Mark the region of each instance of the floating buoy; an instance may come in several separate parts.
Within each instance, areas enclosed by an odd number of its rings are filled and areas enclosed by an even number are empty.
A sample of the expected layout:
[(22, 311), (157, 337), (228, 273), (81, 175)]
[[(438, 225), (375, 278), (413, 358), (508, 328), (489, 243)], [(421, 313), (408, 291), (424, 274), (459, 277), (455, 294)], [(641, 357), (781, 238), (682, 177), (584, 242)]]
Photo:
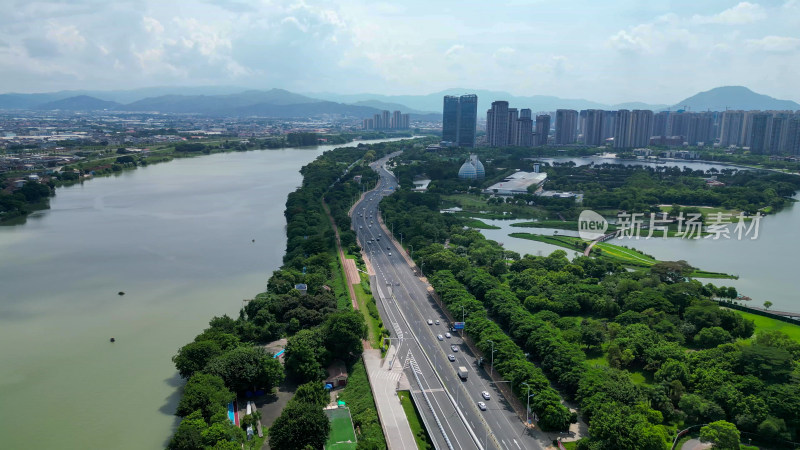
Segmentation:
[(120, 292), (119, 290), (118, 295), (121, 296), (125, 295), (125, 292), (121, 291)]
[(252, 239), (253, 244), (255, 241), (255, 239)]
[(111, 337), (110, 340), (111, 343), (114, 343), (115, 342), (115, 338), (113, 337)]

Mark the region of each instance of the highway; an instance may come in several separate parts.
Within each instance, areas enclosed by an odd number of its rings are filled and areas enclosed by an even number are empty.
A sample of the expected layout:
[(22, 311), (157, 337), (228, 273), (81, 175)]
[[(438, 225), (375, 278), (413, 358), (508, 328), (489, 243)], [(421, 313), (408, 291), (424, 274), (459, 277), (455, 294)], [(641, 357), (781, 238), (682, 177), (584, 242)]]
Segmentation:
[[(449, 338), (445, 337), (448, 331), (446, 318), (428, 293), (428, 285), (417, 276), (397, 247), (378, 223), (378, 205), (383, 196), (391, 194), (397, 187), (396, 179), (383, 166), (391, 155), (373, 163), (371, 167), (380, 174), (380, 180), (375, 190), (369, 193), (353, 208), (352, 223), (360, 243), (376, 275), (371, 280), (384, 326), (391, 331), (392, 344), (397, 348), (395, 364), (403, 364), (405, 374), (412, 387), (412, 393), (435, 447), (441, 449), (491, 449), (506, 450), (543, 449), (547, 443), (536, 440), (525, 427), (456, 332)], [(459, 366), (467, 367), (469, 375), (466, 380), (461, 380), (456, 372)], [(491, 395), (487, 401), (481, 396), (483, 390)], [(481, 411), (477, 402), (484, 402), (487, 410)], [(456, 360), (451, 362), (447, 355), (453, 355)]]

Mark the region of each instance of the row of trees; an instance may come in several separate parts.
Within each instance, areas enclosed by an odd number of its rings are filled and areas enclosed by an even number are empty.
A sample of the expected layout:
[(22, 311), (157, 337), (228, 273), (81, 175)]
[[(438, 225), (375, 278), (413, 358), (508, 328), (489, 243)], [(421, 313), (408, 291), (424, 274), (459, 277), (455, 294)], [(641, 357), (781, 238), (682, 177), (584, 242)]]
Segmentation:
[[(350, 366), (359, 358), (366, 329), (363, 316), (350, 308), (346, 292), (335, 288), (334, 277), (339, 277), (333, 230), (322, 205), (322, 198), (329, 198), (337, 215), (347, 206), (344, 200), (363, 186), (369, 190), (377, 178), (359, 164), (350, 166), (371, 151), (371, 158), (394, 150), (398, 145), (361, 146), (328, 151), (300, 170), (304, 177), (302, 186), (287, 197), (285, 215), (287, 222), (287, 245), (283, 266), (270, 276), (266, 292), (259, 294), (242, 308), (238, 318), (216, 317), (211, 320), (210, 327), (178, 351), (173, 360), (180, 375), (188, 380), (176, 414), (184, 418), (168, 446), (174, 449), (238, 446), (244, 435), (227, 420), (227, 405), (239, 392), (263, 390), (269, 392), (284, 379), (284, 373), (302, 385), (270, 430), (271, 448), (294, 449), (321, 448), (327, 438), (329, 424), (321, 409), (329, 401), (322, 382), (326, 376), (325, 368), (334, 360), (341, 360)], [(379, 424), (363, 411), (354, 412), (357, 427), (364, 430), (365, 442), (384, 443)], [(262, 348), (263, 344), (288, 336), (284, 357), (285, 367)], [(352, 181), (355, 174), (362, 175), (361, 185)], [(299, 283), (307, 286), (305, 293), (295, 288)]]

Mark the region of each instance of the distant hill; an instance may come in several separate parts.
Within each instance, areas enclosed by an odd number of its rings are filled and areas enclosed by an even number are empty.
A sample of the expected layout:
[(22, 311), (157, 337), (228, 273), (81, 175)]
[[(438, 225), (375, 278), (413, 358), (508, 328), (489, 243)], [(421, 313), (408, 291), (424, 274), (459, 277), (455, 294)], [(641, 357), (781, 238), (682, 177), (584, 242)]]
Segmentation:
[[(609, 105), (582, 99), (569, 99), (546, 95), (516, 96), (507, 92), (456, 88), (424, 95), (337, 94), (331, 93), (300, 94), (281, 89), (251, 90), (229, 86), (208, 86), (204, 87), (158, 87), (113, 91), (63, 91), (47, 93), (25, 94), (14, 93), (0, 94), (0, 109), (79, 110), (115, 110), (124, 111), (201, 114), (214, 116), (225, 115), (256, 115), (279, 118), (309, 117), (323, 115), (342, 115), (367, 118), (383, 110), (397, 110), (411, 114), (412, 119), (441, 120), (443, 96), (473, 93), (479, 96), (478, 114), (481, 118), (494, 100), (507, 100), (514, 109), (530, 108), (535, 113), (565, 108), (578, 110), (595, 108), (608, 110), (625, 109), (651, 109), (655, 111), (667, 109), (667, 105), (632, 102)], [(728, 86), (702, 92), (675, 104), (671, 109), (688, 108), (693, 111), (736, 109), (785, 110), (800, 110), (800, 104), (759, 94), (740, 86)]]
[(43, 110), (55, 110), (78, 111), (89, 111), (112, 110), (122, 105), (115, 102), (102, 100), (86, 95), (81, 95), (36, 105), (34, 109)]
[(436, 112), (436, 110), (424, 111), (413, 109), (405, 105), (397, 103), (391, 103), (374, 100), (365, 100), (352, 103), (353, 105), (360, 106), (365, 106), (383, 110), (395, 111), (398, 110), (402, 113), (414, 114), (418, 115), (437, 114), (441, 116), (441, 112)]
[(611, 109), (611, 106), (582, 99), (566, 99), (553, 96), (538, 95), (532, 96), (516, 96), (507, 92), (459, 88), (455, 88), (424, 95), (397, 95), (361, 94), (350, 94), (344, 95), (328, 93), (314, 93), (308, 95), (333, 101), (352, 103), (367, 101), (372, 101), (401, 104), (411, 108), (423, 111), (441, 111), (443, 106), (443, 96), (450, 95), (477, 94), (478, 98), (478, 112), (480, 117), (485, 115), (486, 110), (490, 108), (493, 101), (500, 100), (508, 100), (511, 107), (519, 109), (530, 108), (533, 112), (552, 111), (561, 108), (581, 110), (593, 108), (604, 109)]
[(793, 101), (776, 99), (766, 95), (756, 93), (744, 86), (725, 86), (698, 93), (675, 104), (672, 109), (687, 109), (691, 111), (725, 111), (726, 109), (745, 110), (800, 110), (800, 104)]

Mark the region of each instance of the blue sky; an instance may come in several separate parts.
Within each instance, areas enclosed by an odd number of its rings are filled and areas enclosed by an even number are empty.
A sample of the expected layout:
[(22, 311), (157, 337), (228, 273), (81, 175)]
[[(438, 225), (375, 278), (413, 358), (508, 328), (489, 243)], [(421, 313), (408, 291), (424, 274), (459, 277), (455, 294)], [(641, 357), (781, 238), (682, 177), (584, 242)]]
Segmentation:
[(800, 101), (800, 0), (740, 1), (701, 0), (649, 1), (618, 0), (566, 1), (511, 0), (501, 1), (441, 0), (390, 2), (350, 0), (334, 1), (241, 1), (87, 0), (29, 1), (6, 0), (0, 21), (0, 92), (40, 92), (67, 89), (116, 89), (171, 85), (230, 85), (258, 88), (278, 87), (301, 92), (328, 91), (342, 93), (424, 94), (454, 87), (502, 90), (519, 95), (551, 95), (613, 103), (628, 101), (668, 103), (720, 85), (744, 85), (760, 93)]

